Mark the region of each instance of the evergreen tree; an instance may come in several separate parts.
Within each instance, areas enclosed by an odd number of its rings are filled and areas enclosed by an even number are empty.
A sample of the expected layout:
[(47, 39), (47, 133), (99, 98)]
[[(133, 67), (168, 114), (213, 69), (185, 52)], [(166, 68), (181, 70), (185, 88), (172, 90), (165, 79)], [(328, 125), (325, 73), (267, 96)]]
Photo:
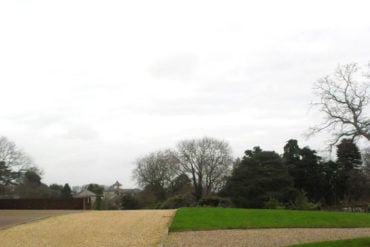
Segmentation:
[(298, 141), (294, 139), (290, 139), (284, 147), (284, 151), (283, 156), (285, 162), (289, 164), (291, 164), (300, 160), (301, 150), (298, 145)]
[(362, 193), (366, 190), (366, 180), (365, 175), (361, 172), (361, 168), (362, 162), (361, 154), (357, 146), (352, 140), (348, 139), (342, 139), (341, 143), (337, 147), (337, 156), (338, 176), (338, 180), (337, 185), (339, 189), (340, 198), (345, 200), (345, 202), (351, 204), (354, 200), (358, 200), (362, 197)]
[(62, 185), (55, 184), (51, 184), (50, 186), (49, 184), (49, 188), (52, 194), (52, 197), (56, 198), (60, 198), (61, 196), (61, 192), (64, 186)]
[(287, 197), (293, 185), (292, 180), (288, 173), (287, 168), (283, 165), (281, 157), (276, 153), (272, 151), (263, 151), (258, 147), (256, 147), (252, 150), (247, 150), (240, 164), (234, 168), (232, 175), (228, 181), (225, 190), (225, 194), (229, 194), (234, 204), (239, 207), (260, 208), (264, 207), (270, 198), (275, 198), (281, 202), (286, 203), (293, 198)]
[(66, 183), (62, 189), (61, 192), (61, 197), (64, 198), (70, 198), (72, 197), (71, 192), (72, 192), (70, 187), (68, 183)]
[(337, 146), (337, 163), (340, 168), (346, 172), (348, 172), (354, 169), (360, 169), (362, 162), (361, 154), (357, 146), (352, 140), (348, 139), (342, 139), (341, 143)]
[(321, 162), (321, 158), (316, 155), (316, 151), (312, 150), (308, 147), (300, 148), (297, 141), (298, 140), (290, 139), (284, 147), (284, 154), (283, 152), (284, 163), (288, 169), (290, 176), (292, 176), (294, 183), (294, 187), (301, 191), (304, 191), (309, 199), (316, 202), (322, 200), (324, 196), (322, 187), (324, 178), (323, 175), (323, 168)]
[(336, 162), (330, 160), (326, 162), (322, 163), (323, 169), (323, 180), (322, 193), (324, 198), (327, 205), (333, 205), (337, 203), (341, 197), (341, 190), (339, 185), (338, 184), (339, 179), (338, 178), (339, 174), (338, 171), (338, 167), (336, 163)]
[(21, 181), (19, 185), (17, 185), (16, 189), (18, 196), (22, 197), (23, 198), (48, 198), (53, 197), (53, 193), (49, 187), (41, 182), (41, 177), (40, 173), (41, 172), (36, 169), (30, 169), (25, 172), (25, 173), (21, 175)]

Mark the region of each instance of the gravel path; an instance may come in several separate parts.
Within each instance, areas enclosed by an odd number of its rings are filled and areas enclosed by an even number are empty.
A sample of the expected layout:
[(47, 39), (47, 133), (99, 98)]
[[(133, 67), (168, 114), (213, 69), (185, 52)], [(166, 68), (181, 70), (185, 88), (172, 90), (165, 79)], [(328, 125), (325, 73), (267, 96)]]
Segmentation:
[(187, 246), (196, 247), (213, 246), (211, 247), (224, 246), (231, 246), (236, 247), (240, 246), (247, 247), (275, 247), (310, 242), (361, 237), (370, 237), (370, 228), (322, 228), (318, 229), (296, 228), (288, 229), (259, 229), (237, 230), (222, 230), (200, 231), (178, 232), (170, 233), (165, 244), (166, 247), (183, 247)]
[(133, 211), (91, 211), (52, 217), (5, 229), (0, 231), (1, 247), (24, 247), (22, 246), (32, 247), (53, 246), (58, 247), (72, 246), (76, 247), (89, 246), (113, 247), (118, 246), (128, 246), (132, 247), (139, 246), (157, 246), (161, 241), (174, 214), (174, 210), (137, 210)]
[(15, 225), (22, 224), (36, 220), (37, 220), (53, 216), (66, 214), (80, 212), (82, 211), (74, 210), (0, 210), (0, 229), (10, 227)]

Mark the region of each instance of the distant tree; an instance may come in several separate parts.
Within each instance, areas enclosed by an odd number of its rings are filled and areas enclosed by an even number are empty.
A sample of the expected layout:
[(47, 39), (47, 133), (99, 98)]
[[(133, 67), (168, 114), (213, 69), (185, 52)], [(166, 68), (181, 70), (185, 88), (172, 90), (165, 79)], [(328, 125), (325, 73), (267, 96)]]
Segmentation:
[(138, 199), (134, 196), (129, 194), (128, 195), (124, 195), (121, 200), (121, 205), (122, 209), (129, 210), (135, 209), (139, 209), (140, 207), (140, 203)]
[(142, 208), (153, 209), (153, 208), (156, 209), (162, 203), (163, 199), (158, 199), (157, 191), (149, 186), (146, 186), (135, 196), (139, 201)]
[(145, 188), (146, 191), (150, 191), (155, 194), (156, 198), (159, 200), (163, 200), (166, 198), (166, 194), (173, 181), (179, 173), (179, 161), (174, 152), (168, 149), (168, 150), (154, 152), (141, 158), (136, 161), (136, 167), (133, 172), (133, 176), (141, 187)]
[(68, 183), (66, 183), (62, 189), (61, 192), (61, 197), (64, 198), (71, 198), (72, 196), (71, 192), (72, 192), (70, 187)]
[(367, 177), (361, 164), (361, 155), (356, 145), (349, 139), (342, 139), (340, 144), (337, 145), (337, 162), (329, 161), (323, 163), (324, 185), (323, 191), (325, 195), (326, 203), (329, 205), (337, 204), (342, 202), (351, 203), (364, 197), (369, 196), (370, 181)]
[[(104, 191), (104, 186), (93, 183), (92, 183), (87, 186), (87, 190), (88, 190), (96, 194), (96, 199), (93, 205), (93, 209), (97, 210), (106, 209), (117, 209), (113, 207), (113, 203), (114, 204), (112, 201), (108, 202), (107, 201), (103, 202), (102, 199)], [(112, 205), (109, 204), (112, 203)], [(111, 205), (112, 207), (110, 207)]]
[(315, 150), (313, 150), (308, 147), (304, 147), (301, 151), (301, 161), (300, 166), (305, 177), (301, 178), (304, 180), (300, 183), (299, 189), (303, 189), (307, 194), (308, 200), (318, 202), (323, 199), (323, 189), (322, 189), (324, 181), (322, 161), (321, 163), (321, 157), (317, 155)]
[(61, 197), (61, 192), (64, 186), (62, 185), (56, 184), (52, 184), (48, 186), (50, 187), (49, 188), (53, 196), (51, 197), (57, 198)]
[(369, 101), (368, 88), (370, 84), (369, 79), (369, 75), (363, 74), (356, 64), (348, 64), (343, 66), (339, 66), (336, 72), (331, 76), (327, 76), (317, 81), (315, 88), (315, 92), (319, 97), (319, 101), (313, 104), (319, 107), (320, 110), (325, 116), (324, 122), (310, 129), (310, 135), (326, 130), (330, 131), (332, 135), (332, 139), (330, 141), (330, 145), (332, 146), (338, 143), (343, 138), (349, 138), (353, 141), (356, 137), (363, 137), (368, 140), (370, 140), (370, 117), (366, 114)]
[(90, 184), (88, 184), (87, 189), (88, 190), (94, 193), (98, 196), (102, 196), (104, 191), (104, 186), (98, 184), (92, 183)]
[(53, 194), (49, 187), (41, 182), (41, 176), (37, 171), (37, 170), (30, 169), (23, 173), (22, 172), (21, 182), (18, 186), (17, 184), (16, 190), (17, 194), (22, 198), (48, 198), (52, 197)]
[(333, 161), (330, 160), (322, 163), (323, 169), (323, 182), (322, 191), (325, 202), (325, 204), (329, 205), (333, 205), (337, 204), (340, 200), (342, 193), (343, 189), (341, 189), (338, 183), (339, 183), (340, 179), (339, 180), (340, 175), (337, 163)]
[(361, 154), (356, 144), (350, 139), (342, 139), (340, 144), (338, 145), (337, 146), (337, 161), (338, 165), (341, 169), (345, 171), (349, 171), (355, 169), (360, 169), (362, 164), (362, 159)]
[(9, 140), (5, 137), (0, 137), (0, 161), (6, 162), (5, 163), (5, 165), (14, 171), (16, 171), (28, 169), (34, 165), (32, 161), (28, 155), (26, 154), (15, 145), (15, 143)]
[(290, 201), (294, 201), (294, 195), (298, 192), (294, 190), (292, 178), (289, 176), (287, 168), (283, 164), (282, 158), (276, 153), (272, 151), (264, 151), (258, 147), (254, 147), (254, 149), (245, 151), (245, 155), (239, 165), (235, 167), (225, 189), (226, 193), (230, 196), (233, 202), (237, 207), (258, 208), (263, 208), (268, 201), (273, 198), (283, 203), (287, 203)]
[(301, 183), (306, 180), (305, 177), (306, 173), (303, 168), (301, 162), (301, 149), (298, 144), (298, 141), (294, 139), (290, 139), (284, 147), (283, 160), (284, 164), (287, 168), (290, 175), (293, 178), (294, 186), (300, 190), (304, 190), (303, 186)]
[(337, 147), (337, 158), (338, 174), (339, 172), (337, 185), (340, 189), (340, 193), (341, 197), (345, 199), (349, 203), (356, 200), (360, 199), (365, 192), (367, 184), (366, 179), (366, 175), (361, 171), (362, 165), (362, 159), (361, 154), (356, 144), (350, 139), (342, 139), (340, 144)]
[(15, 183), (16, 179), (17, 179), (19, 174), (18, 173), (13, 171), (7, 166), (5, 161), (0, 161), (0, 196), (9, 196), (10, 191), (11, 193), (11, 187), (16, 184)]
[(283, 157), (286, 163), (290, 165), (294, 164), (294, 162), (298, 162), (300, 160), (301, 156), (301, 150), (298, 144), (298, 141), (294, 139), (290, 139), (284, 147), (284, 150)]
[(181, 174), (175, 178), (173, 180), (169, 189), (169, 191), (172, 196), (176, 195), (187, 194), (189, 193), (190, 194), (192, 193), (193, 189), (191, 181), (187, 175), (183, 173), (184, 174)]
[(59, 191), (60, 192), (63, 188), (65, 186), (57, 184), (56, 184), (52, 184), (48, 187), (52, 190)]
[(284, 163), (287, 167), (290, 175), (293, 179), (294, 183), (294, 187), (301, 191), (305, 191), (306, 195), (310, 201), (320, 201), (324, 197), (322, 188), (324, 182), (323, 167), (321, 163), (321, 157), (316, 155), (316, 151), (309, 148), (308, 147), (300, 148), (297, 141), (298, 140), (290, 139), (284, 147), (284, 151), (283, 155)]
[(27, 171), (26, 173), (25, 171), (23, 182), (24, 180), (24, 183), (29, 185), (32, 186), (38, 186), (42, 184), (41, 181), (41, 175), (34, 171)]
[(198, 201), (204, 196), (220, 191), (226, 181), (227, 176), (229, 175), (232, 163), (231, 149), (228, 143), (212, 138), (205, 137), (201, 139), (185, 140), (180, 142), (177, 146), (177, 152), (182, 172), (190, 176), (194, 190), (194, 195)]
[(11, 197), (11, 194), (14, 193), (15, 186), (21, 182), (21, 177), (24, 172), (34, 166), (30, 158), (22, 151), (16, 146), (14, 142), (10, 141), (5, 137), (0, 136), (0, 196), (7, 197)]

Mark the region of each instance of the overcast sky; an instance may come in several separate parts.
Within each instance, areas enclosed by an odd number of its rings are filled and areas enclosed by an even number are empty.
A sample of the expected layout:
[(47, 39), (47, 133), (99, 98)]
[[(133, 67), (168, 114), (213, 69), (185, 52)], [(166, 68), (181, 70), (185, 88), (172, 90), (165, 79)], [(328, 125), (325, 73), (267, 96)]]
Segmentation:
[(370, 60), (370, 4), (365, 1), (226, 1), (91, 1), (57, 1), (5, 1), (0, 2), (0, 135), (7, 137), (27, 152), (44, 172), (43, 179), (45, 183), (68, 183), (78, 185), (94, 182), (109, 185), (118, 180), (127, 188), (136, 186), (131, 174), (137, 158), (150, 152), (175, 146), (178, 141), (190, 138), (213, 137), (225, 140), (231, 145), (235, 157), (243, 156), (243, 151), (257, 145), (267, 150), (281, 151), (287, 139), (296, 138), (302, 146), (308, 145), (316, 149), (325, 149), (324, 138), (320, 136), (305, 140), (303, 135), (310, 125), (320, 120), (319, 115), (308, 106), (313, 99), (312, 86), (317, 79), (334, 71), (337, 65), (355, 62), (365, 66)]

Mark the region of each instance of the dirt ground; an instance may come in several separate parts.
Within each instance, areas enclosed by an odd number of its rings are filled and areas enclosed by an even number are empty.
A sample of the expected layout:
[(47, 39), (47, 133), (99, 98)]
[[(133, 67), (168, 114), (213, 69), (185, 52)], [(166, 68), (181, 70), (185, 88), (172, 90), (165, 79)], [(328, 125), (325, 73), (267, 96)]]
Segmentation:
[(25, 223), (36, 220), (46, 218), (52, 216), (60, 215), (77, 212), (81, 212), (79, 211), (67, 210), (0, 210), (0, 229), (3, 229), (12, 226)]
[(113, 247), (118, 246), (122, 247), (127, 246), (133, 247), (138, 246), (157, 246), (161, 243), (174, 214), (175, 210), (134, 210), (130, 211), (88, 211), (51, 217), (0, 230), (1, 247), (11, 247), (22, 246), (33, 247), (52, 246), (59, 247), (72, 246), (76, 247), (89, 246)]
[(186, 247), (184, 246), (199, 247), (209, 246), (216, 247), (223, 247), (228, 246), (237, 247), (241, 246), (246, 247), (278, 247), (310, 242), (338, 239), (344, 239), (360, 237), (370, 237), (370, 228), (337, 228), (333, 229), (323, 228), (319, 229), (295, 228), (289, 229), (260, 229), (238, 230), (223, 230), (201, 231), (178, 232), (170, 233), (166, 242), (165, 247)]

